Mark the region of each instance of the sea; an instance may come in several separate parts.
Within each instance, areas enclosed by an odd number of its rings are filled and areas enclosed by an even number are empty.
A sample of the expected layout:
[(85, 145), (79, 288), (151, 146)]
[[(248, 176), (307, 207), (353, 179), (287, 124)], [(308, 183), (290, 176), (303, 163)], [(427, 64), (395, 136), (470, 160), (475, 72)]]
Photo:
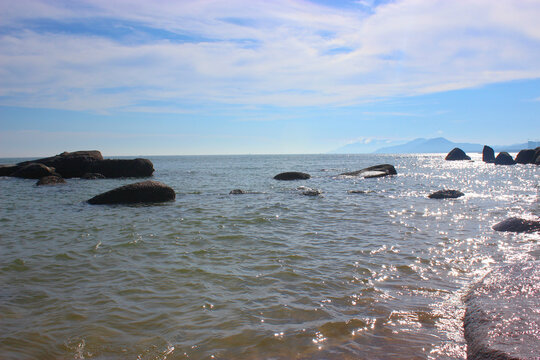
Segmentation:
[[(364, 155), (316, 155), (150, 156), (155, 168), (153, 179), (171, 186), (177, 194), (175, 202), (144, 205), (90, 205), (85, 201), (100, 193), (142, 180), (131, 178), (94, 180), (68, 179), (67, 184), (36, 187), (35, 180), (1, 177), (0, 187), (0, 359), (373, 359), (465, 359), (467, 346), (463, 336), (464, 296), (470, 287), (492, 269), (503, 264), (540, 258), (539, 235), (493, 232), (492, 225), (511, 216), (536, 219), (540, 214), (538, 165), (497, 166), (481, 162), (481, 154), (471, 154), (473, 161), (444, 161), (444, 154)], [(386, 163), (396, 166), (397, 176), (366, 179), (338, 174)], [(458, 199), (430, 200), (427, 195), (441, 189), (458, 189), (466, 195)], [(286, 170), (311, 173), (311, 180), (276, 181), (273, 176)], [(321, 190), (320, 196), (305, 196), (306, 188)], [(230, 195), (232, 189), (243, 189), (246, 194)], [(0, 163), (13, 163), (24, 159), (0, 159)]]

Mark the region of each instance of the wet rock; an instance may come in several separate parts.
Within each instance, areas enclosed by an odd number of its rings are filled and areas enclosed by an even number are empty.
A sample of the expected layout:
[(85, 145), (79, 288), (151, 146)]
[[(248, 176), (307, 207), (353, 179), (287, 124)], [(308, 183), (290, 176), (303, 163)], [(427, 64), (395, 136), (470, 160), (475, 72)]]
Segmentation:
[(521, 150), (517, 155), (515, 159), (515, 162), (521, 164), (534, 164), (535, 162), (535, 157), (536, 151), (533, 149), (527, 149), (525, 150)]
[(360, 176), (366, 178), (373, 178), (382, 177), (390, 175), (396, 175), (397, 172), (394, 166), (389, 164), (381, 164), (359, 170), (350, 172), (343, 173), (339, 175), (346, 176)]
[(496, 231), (507, 232), (527, 233), (536, 232), (540, 231), (540, 221), (522, 219), (517, 217), (513, 217), (505, 220), (494, 225), (492, 229)]
[(352, 194), (367, 194), (368, 192), (369, 191), (361, 190), (348, 190), (347, 193)]
[(67, 182), (62, 177), (56, 176), (48, 176), (40, 178), (36, 184), (38, 186), (49, 185), (64, 184)]
[(537, 359), (540, 352), (540, 313), (536, 310), (540, 308), (540, 263), (535, 261), (501, 266), (484, 277), (480, 282), (473, 286), (464, 299), (466, 310), (464, 320), (464, 333), (467, 344), (467, 360), (508, 359)]
[(55, 169), (44, 165), (39, 163), (30, 163), (17, 167), (19, 168), (10, 175), (14, 177), (33, 179), (39, 179), (43, 177), (50, 176), (60, 176), (55, 171)]
[(285, 172), (283, 173), (277, 174), (274, 178), (274, 179), (279, 180), (283, 180), (287, 181), (294, 180), (301, 180), (310, 179), (311, 177), (309, 174), (300, 172)]
[(172, 188), (162, 183), (155, 181), (146, 181), (142, 182), (126, 185), (98, 195), (88, 200), (88, 204), (123, 204), (146, 203), (151, 203), (171, 201), (175, 199), (175, 193)]
[(489, 163), (494, 163), (495, 159), (495, 154), (493, 148), (489, 147), (490, 146), (485, 145), (483, 149), (482, 156), (483, 163), (484, 162)]
[(11, 176), (12, 173), (16, 171), (19, 167), (18, 165), (0, 165), (0, 176)]
[(454, 198), (458, 198), (465, 195), (461, 192), (457, 190), (440, 190), (428, 195), (428, 198), (433, 199), (441, 199)]
[(65, 178), (80, 177), (87, 173), (99, 173), (108, 178), (129, 177), (146, 177), (151, 176), (154, 171), (152, 163), (147, 159), (104, 159), (101, 153), (95, 149), (91, 151), (87, 151), (65, 152), (55, 156), (20, 163), (17, 165), (25, 165), (29, 163), (40, 163), (50, 167), (54, 167), (58, 173)]
[(235, 190), (231, 190), (229, 194), (232, 195), (247, 194), (247, 192), (241, 189), (233, 189)]
[(297, 190), (301, 191), (302, 195), (309, 196), (320, 196), (323, 194), (322, 190), (301, 186)]
[(470, 160), (472, 159), (468, 156), (466, 154), (462, 149), (458, 148), (455, 148), (449, 152), (445, 158), (445, 160), (453, 161), (464, 160)]
[(81, 175), (81, 179), (90, 180), (101, 179), (105, 179), (105, 176), (99, 173), (87, 173), (82, 176)]
[(495, 160), (495, 164), (498, 165), (515, 165), (516, 163), (512, 157), (511, 155), (506, 152), (503, 152), (499, 153)]

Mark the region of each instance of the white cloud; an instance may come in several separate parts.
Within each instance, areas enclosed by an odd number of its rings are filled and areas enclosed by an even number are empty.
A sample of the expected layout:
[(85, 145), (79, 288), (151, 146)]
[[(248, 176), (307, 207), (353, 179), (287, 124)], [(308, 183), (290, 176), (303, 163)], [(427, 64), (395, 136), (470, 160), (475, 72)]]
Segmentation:
[(17, 32), (0, 32), (0, 104), (5, 105), (103, 111), (119, 109), (182, 112), (185, 104), (209, 104), (213, 103), (286, 106), (333, 106), (350, 105), (392, 96), (406, 96), (479, 86), (491, 83), (540, 77), (540, 28), (536, 25), (540, 14), (540, 5), (537, 1), (487, 0), (464, 1), (404, 0), (374, 8), (372, 13), (357, 12), (325, 7), (301, 0), (249, 1), (114, 1), (97, 0), (77, 3), (76, 8), (62, 7), (62, 3), (31, 0), (19, 0), (0, 3), (0, 19), (12, 28), (21, 27), (33, 18), (41, 17), (56, 21), (108, 18), (188, 37), (193, 41), (180, 42), (164, 38), (148, 42), (58, 31), (52, 32), (28, 28)]

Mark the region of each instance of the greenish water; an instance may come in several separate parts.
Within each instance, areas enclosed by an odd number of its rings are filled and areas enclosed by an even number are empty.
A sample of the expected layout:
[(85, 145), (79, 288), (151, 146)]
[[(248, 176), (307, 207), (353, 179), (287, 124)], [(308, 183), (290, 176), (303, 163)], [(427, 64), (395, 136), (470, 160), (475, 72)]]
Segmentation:
[[(499, 263), (539, 257), (538, 234), (510, 234), (493, 232), (491, 225), (510, 216), (532, 217), (540, 215), (538, 197), (539, 169), (533, 165), (497, 166), (482, 163), (476, 155), (473, 162), (445, 162), (442, 155), (284, 155), (276, 156), (206, 156), (150, 157), (156, 170), (154, 179), (172, 186), (177, 194), (176, 202), (141, 206), (91, 206), (84, 202), (95, 195), (139, 179), (69, 180), (64, 186), (36, 187), (33, 180), (0, 177), (0, 359), (459, 359), (466, 357), (462, 326), (463, 308), (462, 297), (471, 284)], [(398, 176), (375, 179), (343, 178), (337, 174), (381, 163), (395, 164)], [(284, 183), (271, 179), (276, 173), (295, 170), (311, 173), (312, 179)], [(445, 188), (462, 190), (466, 197), (453, 200), (431, 200), (427, 194)], [(323, 196), (302, 196), (299, 185), (322, 190)], [(243, 195), (228, 195), (236, 187), (251, 192)]]

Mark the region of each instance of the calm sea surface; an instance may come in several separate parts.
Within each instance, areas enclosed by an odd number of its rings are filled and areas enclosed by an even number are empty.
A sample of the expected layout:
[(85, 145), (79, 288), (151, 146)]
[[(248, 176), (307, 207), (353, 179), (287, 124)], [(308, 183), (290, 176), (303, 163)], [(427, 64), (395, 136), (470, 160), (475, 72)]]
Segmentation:
[[(68, 180), (67, 185), (36, 187), (33, 180), (0, 177), (0, 359), (464, 359), (466, 349), (462, 328), (463, 306), (462, 297), (470, 285), (499, 263), (540, 258), (539, 234), (495, 233), (490, 226), (510, 216), (539, 217), (539, 167), (532, 165), (500, 166), (485, 164), (473, 153), (473, 162), (447, 162), (439, 155), (323, 155), (150, 157), (156, 170), (154, 179), (172, 186), (178, 195), (175, 202), (146, 206), (91, 206), (84, 202), (95, 195), (140, 179)], [(374, 179), (340, 178), (337, 174), (383, 163), (395, 164), (398, 176)], [(287, 182), (271, 179), (276, 173), (293, 170), (311, 173), (311, 180)], [(445, 188), (462, 190), (466, 196), (456, 200), (430, 200), (427, 194)], [(321, 197), (302, 196), (300, 185), (324, 191)], [(228, 195), (236, 187), (252, 193), (240, 195)]]

